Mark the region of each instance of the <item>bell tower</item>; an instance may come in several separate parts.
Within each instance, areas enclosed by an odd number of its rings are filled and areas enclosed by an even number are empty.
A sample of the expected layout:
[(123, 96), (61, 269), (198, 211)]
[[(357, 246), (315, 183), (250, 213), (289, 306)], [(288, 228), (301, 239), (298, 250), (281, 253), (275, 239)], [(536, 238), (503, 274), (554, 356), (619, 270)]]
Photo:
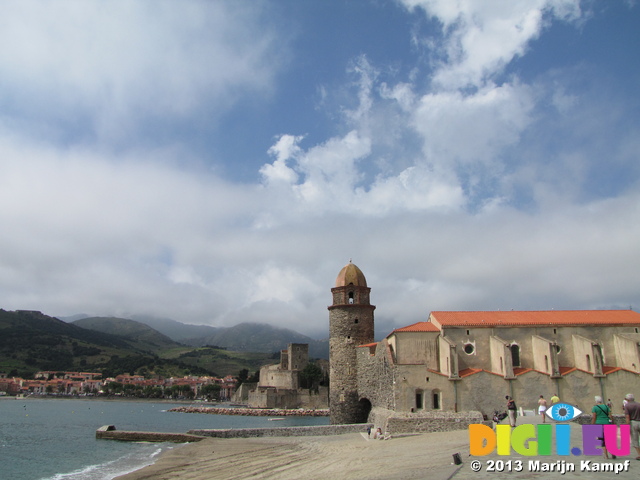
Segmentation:
[(365, 277), (361, 270), (350, 261), (338, 274), (335, 287), (331, 289), (334, 304), (329, 306), (330, 336), (330, 385), (329, 400), (331, 424), (366, 423), (368, 411), (364, 411), (358, 394), (357, 353), (356, 348), (360, 345), (374, 342), (374, 306), (370, 304), (370, 289), (367, 285)]

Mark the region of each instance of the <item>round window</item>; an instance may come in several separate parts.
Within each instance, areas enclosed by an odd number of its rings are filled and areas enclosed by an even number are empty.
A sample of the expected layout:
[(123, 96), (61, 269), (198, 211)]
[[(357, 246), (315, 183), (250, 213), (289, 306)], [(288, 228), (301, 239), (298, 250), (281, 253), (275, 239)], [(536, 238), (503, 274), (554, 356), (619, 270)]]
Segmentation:
[(468, 343), (464, 345), (464, 352), (469, 355), (474, 353), (475, 349), (474, 345), (470, 343)]

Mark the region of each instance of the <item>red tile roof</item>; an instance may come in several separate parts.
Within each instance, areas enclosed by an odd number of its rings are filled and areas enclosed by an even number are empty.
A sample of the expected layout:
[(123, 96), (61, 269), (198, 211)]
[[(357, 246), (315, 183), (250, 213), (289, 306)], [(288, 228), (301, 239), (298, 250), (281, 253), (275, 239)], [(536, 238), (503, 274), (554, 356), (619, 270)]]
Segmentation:
[(559, 369), (560, 375), (563, 376), (567, 374), (577, 370), (575, 367), (566, 367), (560, 366)]
[(529, 372), (534, 370), (531, 368), (514, 367), (513, 370), (514, 375), (517, 376)]
[(441, 330), (431, 322), (418, 322), (411, 325), (397, 329), (396, 329), (391, 333), (404, 332), (438, 332)]
[(589, 325), (593, 326), (602, 325), (640, 325), (640, 313), (630, 310), (587, 310), (569, 311), (554, 310), (550, 311), (483, 311), (478, 312), (454, 311), (432, 311), (430, 318), (436, 326), (506, 327), (517, 326), (562, 326)]

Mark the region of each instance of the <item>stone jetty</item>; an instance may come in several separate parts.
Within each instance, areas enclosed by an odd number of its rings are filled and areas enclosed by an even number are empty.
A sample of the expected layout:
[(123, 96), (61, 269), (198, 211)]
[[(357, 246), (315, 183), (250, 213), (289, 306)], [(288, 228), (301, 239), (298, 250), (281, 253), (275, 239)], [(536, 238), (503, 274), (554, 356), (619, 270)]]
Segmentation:
[(329, 416), (329, 409), (268, 409), (246, 408), (209, 407), (201, 406), (183, 406), (170, 409), (169, 412), (194, 413), (225, 415), (258, 416), (278, 417), (291, 416)]
[(203, 436), (191, 434), (173, 433), (149, 432), (125, 431), (118, 431), (114, 425), (106, 425), (99, 428), (96, 432), (96, 438), (112, 440), (138, 442), (164, 442), (183, 443), (198, 442), (204, 439)]

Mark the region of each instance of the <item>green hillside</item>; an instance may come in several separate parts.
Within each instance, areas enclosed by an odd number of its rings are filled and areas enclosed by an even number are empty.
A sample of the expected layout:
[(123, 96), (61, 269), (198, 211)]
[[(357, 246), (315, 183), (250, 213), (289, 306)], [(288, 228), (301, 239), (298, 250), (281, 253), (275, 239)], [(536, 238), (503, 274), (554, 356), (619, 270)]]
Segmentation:
[(236, 373), (245, 368), (253, 372), (259, 364), (270, 363), (269, 355), (235, 354), (223, 351), (219, 354), (208, 350), (206, 354), (189, 354), (195, 348), (182, 346), (149, 327), (120, 319), (106, 319), (92, 320), (86, 323), (117, 334), (83, 328), (79, 325), (66, 323), (38, 312), (26, 311), (7, 311), (0, 309), (0, 372), (13, 376), (29, 378), (37, 371), (88, 371), (101, 372), (105, 376), (114, 376), (121, 373), (169, 376), (183, 376), (188, 374), (222, 376)]

